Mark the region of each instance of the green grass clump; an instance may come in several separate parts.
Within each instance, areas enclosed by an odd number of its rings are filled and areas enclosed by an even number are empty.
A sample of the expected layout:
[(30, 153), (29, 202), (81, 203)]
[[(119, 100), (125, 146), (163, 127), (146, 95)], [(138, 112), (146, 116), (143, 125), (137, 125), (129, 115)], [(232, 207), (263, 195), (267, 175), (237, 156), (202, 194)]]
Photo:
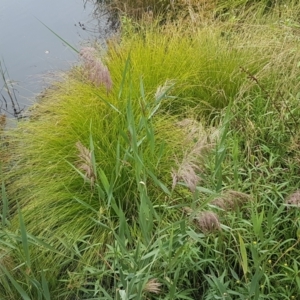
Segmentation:
[[(71, 280), (73, 272), (78, 273), (84, 268), (99, 265), (107, 243), (111, 244), (117, 231), (122, 234), (125, 226), (130, 246), (135, 238), (143, 234), (145, 242), (149, 242), (153, 230), (160, 224), (176, 221), (181, 213), (176, 209), (166, 209), (178, 205), (177, 200), (171, 197), (172, 173), (177, 167), (177, 162), (182, 160), (185, 152), (193, 149), (195, 142), (190, 138), (186, 128), (178, 125), (178, 117), (160, 113), (160, 106), (168, 99), (172, 86), (166, 78), (166, 84), (161, 86), (157, 85), (152, 93), (141, 75), (138, 84), (132, 75), (134, 68), (132, 58), (128, 58), (123, 61), (123, 74), (116, 76), (112, 73), (114, 87), (110, 90), (102, 86), (98, 87), (80, 70), (75, 70), (61, 82), (53, 84), (33, 110), (29, 120), (21, 122), (16, 130), (12, 130), (11, 147), (13, 156), (9, 166), (8, 190), (15, 203), (10, 204), (11, 213), (17, 215), (11, 219), (12, 228), (19, 228), (20, 218), (17, 213), (17, 203), (22, 208), (23, 231), (36, 238), (25, 243), (27, 261), (33, 255), (32, 261), (23, 271), (17, 267), (16, 276), (29, 272), (35, 274), (43, 269), (51, 279), (49, 283), (54, 296), (60, 295), (61, 290), (72, 284), (63, 282)], [(16, 263), (24, 258), (15, 249)], [(187, 193), (186, 203), (192, 200), (191, 194)], [(77, 253), (74, 257), (74, 249)]]
[[(175, 84), (173, 101), (169, 101), (163, 106), (171, 113), (179, 114), (188, 107), (193, 109), (200, 108), (197, 112), (203, 113), (206, 109), (209, 113), (215, 109), (224, 108), (230, 101), (238, 95), (244, 83), (248, 82), (245, 75), (240, 70), (241, 65), (255, 74), (264, 67), (267, 62), (265, 56), (261, 56), (261, 52), (254, 44), (253, 48), (243, 46), (249, 41), (244, 40), (235, 45), (236, 39), (227, 36), (222, 27), (217, 27), (212, 29), (204, 29), (191, 33), (183, 32), (171, 26), (160, 30), (145, 30), (144, 34), (132, 34), (121, 42), (120, 46), (110, 49), (108, 56), (108, 64), (113, 76), (120, 76), (120, 67), (125, 58), (130, 53), (133, 68), (131, 76), (133, 81), (138, 85), (138, 80), (141, 75), (147, 89), (152, 90), (158, 85), (162, 85), (166, 79), (172, 80)], [(138, 88), (133, 89), (136, 93)]]

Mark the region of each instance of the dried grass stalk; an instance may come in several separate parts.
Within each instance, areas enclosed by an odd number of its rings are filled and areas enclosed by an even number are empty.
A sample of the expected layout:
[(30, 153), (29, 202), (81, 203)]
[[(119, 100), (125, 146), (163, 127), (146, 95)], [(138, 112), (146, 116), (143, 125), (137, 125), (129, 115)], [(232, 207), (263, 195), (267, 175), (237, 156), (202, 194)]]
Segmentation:
[(85, 75), (86, 75), (90, 82), (91, 82), (97, 86), (102, 86), (106, 87), (108, 93), (112, 88), (112, 82), (109, 70), (108, 69), (97, 55), (97, 52), (95, 48), (89, 47), (85, 47), (80, 50), (80, 55), (83, 62), (84, 70)]
[(79, 154), (78, 153), (79, 160), (78, 169), (82, 171), (87, 179), (90, 181), (92, 187), (94, 186), (96, 179), (96, 173), (93, 166), (92, 159), (92, 152), (87, 148), (79, 141), (76, 144), (77, 150), (78, 148)]

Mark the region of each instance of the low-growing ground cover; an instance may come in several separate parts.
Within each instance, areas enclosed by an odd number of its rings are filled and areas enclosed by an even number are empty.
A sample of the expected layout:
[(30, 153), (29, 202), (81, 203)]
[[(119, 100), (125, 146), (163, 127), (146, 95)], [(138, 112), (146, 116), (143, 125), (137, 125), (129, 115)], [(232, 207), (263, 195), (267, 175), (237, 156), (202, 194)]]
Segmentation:
[(299, 40), (296, 21), (287, 9), (282, 18), (266, 11), (263, 19), (249, 18), (243, 22), (238, 19), (212, 22), (206, 27), (196, 17), (198, 12), (190, 10), (187, 17), (158, 26), (156, 21), (136, 23), (128, 17), (123, 18), (122, 33), (118, 41), (109, 41), (107, 50), (85, 48), (80, 51), (80, 65), (54, 82), (32, 109), (29, 118), (18, 123), (17, 127), (2, 132), (1, 148), (2, 166), (0, 265), (0, 299), (297, 299), (300, 294), (299, 265), (299, 105)]

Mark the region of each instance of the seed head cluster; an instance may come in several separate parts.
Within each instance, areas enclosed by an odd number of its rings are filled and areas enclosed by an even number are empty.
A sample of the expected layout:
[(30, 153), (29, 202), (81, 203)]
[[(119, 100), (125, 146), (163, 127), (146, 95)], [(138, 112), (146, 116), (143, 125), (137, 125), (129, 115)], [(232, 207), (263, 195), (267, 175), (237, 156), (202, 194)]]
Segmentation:
[(92, 152), (87, 148), (79, 141), (76, 144), (76, 148), (77, 148), (79, 152), (78, 155), (79, 159), (78, 168), (79, 170), (84, 172), (85, 178), (90, 181), (91, 187), (93, 187), (95, 183), (96, 177), (96, 173), (93, 166), (92, 159)]
[(190, 190), (194, 192), (200, 180), (200, 176), (202, 169), (203, 159), (205, 154), (207, 150), (211, 148), (217, 135), (216, 132), (207, 132), (204, 127), (201, 123), (195, 120), (187, 118), (177, 122), (176, 126), (177, 126), (183, 129), (185, 133), (185, 139), (184, 144), (187, 148), (182, 159), (177, 161), (178, 169), (172, 169), (172, 189), (174, 189), (179, 181), (183, 181)]
[(99, 87), (100, 86), (104, 86), (108, 93), (112, 88), (112, 82), (109, 70), (108, 69), (97, 55), (97, 52), (95, 48), (89, 47), (85, 47), (80, 50), (80, 55), (81, 59), (83, 62), (84, 71), (85, 75), (91, 83), (92, 82), (95, 86)]
[[(193, 209), (190, 207), (183, 207), (183, 211), (195, 225), (199, 230), (205, 234), (213, 233), (222, 229), (219, 217), (220, 214), (209, 210), (203, 211), (197, 211), (197, 209)], [(210, 203), (216, 207), (220, 208), (226, 212), (233, 211), (243, 206), (247, 202), (251, 201), (251, 197), (244, 193), (237, 191), (232, 190), (228, 190), (218, 197), (213, 199)]]
[(161, 291), (161, 282), (160, 284), (156, 278), (152, 278), (154, 279), (150, 279), (146, 284), (144, 288), (144, 291), (150, 293), (159, 294)]
[(211, 204), (220, 208), (224, 210), (225, 211), (231, 211), (241, 206), (247, 202), (251, 200), (250, 196), (244, 193), (238, 191), (230, 190), (224, 193), (220, 196), (216, 198), (211, 201)]
[(285, 203), (290, 206), (292, 206), (300, 208), (300, 190), (297, 190), (291, 194), (285, 199)]
[(200, 212), (200, 213), (196, 215), (194, 220), (196, 224), (203, 233), (208, 233), (213, 232), (219, 230), (221, 230), (220, 222), (217, 214), (211, 211), (203, 211), (205, 212)]

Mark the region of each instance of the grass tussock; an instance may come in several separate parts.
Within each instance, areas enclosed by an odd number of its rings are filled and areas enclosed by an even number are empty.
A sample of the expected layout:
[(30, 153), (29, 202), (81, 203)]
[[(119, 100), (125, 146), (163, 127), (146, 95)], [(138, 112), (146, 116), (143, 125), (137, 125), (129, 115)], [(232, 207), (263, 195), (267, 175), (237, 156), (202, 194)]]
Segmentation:
[[(1, 131), (2, 176), (0, 222), (0, 299), (139, 299), (298, 299), (300, 286), (298, 278), (299, 262), (299, 161), (300, 157), (299, 128), (299, 51), (296, 15), (299, 4), (292, 0), (284, 6), (278, 1), (274, 6), (265, 1), (215, 1), (211, 20), (205, 21), (197, 3), (188, 3), (188, 12), (175, 3), (180, 14), (161, 23), (155, 16), (137, 23), (128, 16), (122, 18), (122, 32), (118, 41), (109, 41), (107, 50), (85, 48), (80, 51), (80, 64), (54, 82), (32, 109), (28, 119), (20, 121), (16, 127)], [(254, 15), (254, 8), (261, 8)]]

